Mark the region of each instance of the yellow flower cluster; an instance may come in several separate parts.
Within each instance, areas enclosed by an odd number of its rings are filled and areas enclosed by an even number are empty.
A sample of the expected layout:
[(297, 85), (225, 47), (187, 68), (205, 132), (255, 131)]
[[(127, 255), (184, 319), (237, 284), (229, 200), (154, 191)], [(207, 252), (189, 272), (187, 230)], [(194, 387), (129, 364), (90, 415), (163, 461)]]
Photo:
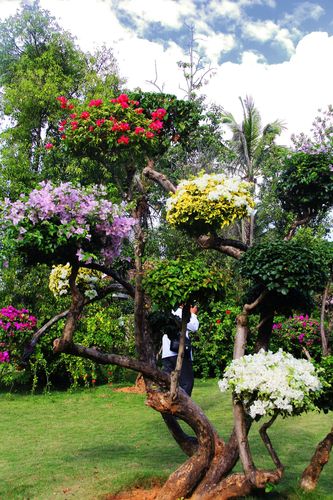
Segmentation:
[[(62, 265), (53, 266), (49, 279), (49, 288), (55, 297), (60, 297), (68, 294), (69, 290), (69, 279), (71, 272), (71, 267), (69, 263)], [(83, 290), (86, 297), (91, 299), (97, 296), (96, 286), (101, 278), (103, 273), (85, 268), (80, 268), (78, 274), (76, 283), (82, 291)]]
[(237, 220), (249, 215), (254, 207), (254, 201), (250, 193), (251, 185), (250, 183), (233, 178), (228, 178), (222, 174), (202, 174), (192, 179), (181, 181), (177, 188), (177, 192), (168, 199), (166, 204), (167, 212), (166, 218), (169, 223), (177, 227), (189, 229), (199, 232), (212, 228), (217, 229), (230, 224)]

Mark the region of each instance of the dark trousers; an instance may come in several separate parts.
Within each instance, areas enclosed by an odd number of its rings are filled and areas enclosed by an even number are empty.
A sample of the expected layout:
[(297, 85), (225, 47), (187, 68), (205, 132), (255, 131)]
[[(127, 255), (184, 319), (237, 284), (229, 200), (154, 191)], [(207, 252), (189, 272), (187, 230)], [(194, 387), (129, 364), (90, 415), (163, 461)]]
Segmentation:
[[(193, 372), (192, 361), (189, 356), (184, 356), (182, 368), (180, 376), (179, 383), (180, 386), (190, 397), (192, 392), (194, 383), (194, 376)], [(173, 356), (169, 357), (163, 358), (162, 359), (163, 372), (170, 373), (175, 370), (176, 366), (177, 356)]]

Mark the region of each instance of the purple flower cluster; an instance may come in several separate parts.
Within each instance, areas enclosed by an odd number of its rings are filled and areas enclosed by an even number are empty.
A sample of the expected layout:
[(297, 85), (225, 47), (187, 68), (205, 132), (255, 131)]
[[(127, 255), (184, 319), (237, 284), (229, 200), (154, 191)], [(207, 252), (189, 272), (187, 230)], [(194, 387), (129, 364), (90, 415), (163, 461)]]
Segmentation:
[(34, 329), (37, 323), (37, 318), (29, 313), (28, 309), (17, 309), (11, 305), (0, 309), (0, 348), (8, 348), (5, 350), (0, 352), (0, 363), (10, 363), (10, 351), (12, 355), (12, 344), (16, 342), (15, 335), (18, 331), (23, 332), (28, 332)]
[(318, 321), (309, 317), (307, 313), (306, 315), (296, 315), (290, 318), (283, 323), (281, 322), (273, 324), (273, 330), (277, 333), (288, 338), (293, 342), (297, 341), (298, 343), (306, 345), (308, 347), (314, 344), (320, 345), (320, 326)]
[[(66, 240), (72, 244), (74, 240), (77, 247), (77, 256), (79, 260), (90, 260), (85, 257), (84, 243), (91, 242), (93, 237), (99, 240), (97, 246), (103, 247), (103, 256), (106, 263), (110, 263), (120, 253), (122, 240), (128, 236), (136, 220), (124, 214), (124, 208), (117, 205), (108, 200), (105, 186), (93, 186), (86, 188), (78, 188), (69, 183), (61, 183), (58, 187), (47, 181), (40, 184), (38, 188), (33, 190), (28, 197), (21, 195), (19, 200), (13, 203), (6, 198), (3, 206), (4, 218), (8, 225), (16, 226), (18, 230), (18, 240), (24, 241), (27, 233), (32, 233), (36, 229), (43, 226), (45, 235), (45, 227), (50, 227), (50, 238), (61, 246)], [(48, 226), (44, 226), (47, 221)]]
[(0, 329), (5, 331), (12, 330), (32, 330), (36, 326), (37, 322), (37, 317), (30, 315), (28, 309), (23, 309), (19, 310), (14, 307), (10, 305), (10, 306), (2, 308), (0, 311)]
[(311, 131), (312, 137), (310, 137), (303, 133), (291, 136), (295, 151), (311, 154), (332, 154), (333, 123), (333, 107), (330, 105), (325, 111), (319, 110), (319, 114), (315, 119), (312, 125)]
[(9, 363), (10, 361), (10, 357), (8, 351), (5, 351), (1, 352), (0, 350), (0, 363)]

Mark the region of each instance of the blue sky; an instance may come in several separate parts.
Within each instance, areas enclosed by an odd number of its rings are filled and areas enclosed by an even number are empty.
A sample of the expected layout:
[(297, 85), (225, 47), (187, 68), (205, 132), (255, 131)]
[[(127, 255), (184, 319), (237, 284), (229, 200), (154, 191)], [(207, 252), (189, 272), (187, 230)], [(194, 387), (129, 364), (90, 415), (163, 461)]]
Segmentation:
[[(155, 2), (155, 9), (150, 2), (134, 0), (114, 2), (114, 8), (117, 16), (122, 24), (136, 32), (138, 36), (166, 45), (175, 40), (185, 50), (188, 39), (185, 23), (197, 27), (197, 35), (202, 41), (202, 49), (209, 53), (213, 48), (203, 39), (220, 40), (219, 44), (215, 47), (219, 64), (229, 61), (237, 63), (241, 61), (243, 50), (251, 50), (264, 60), (270, 64), (282, 62), (290, 57), (298, 43), (304, 35), (316, 31), (326, 31), (332, 34), (333, 24), (333, 2), (329, 0), (320, 0), (315, 2), (287, 0), (213, 0), (173, 1)], [(166, 9), (163, 13), (163, 2)], [(168, 13), (169, 9), (173, 11)]]
[[(293, 0), (40, 0), (41, 6), (55, 16), (62, 27), (71, 32), (83, 49), (91, 51), (103, 44), (112, 47), (119, 64), (121, 75), (126, 78), (129, 89), (139, 86), (145, 90), (155, 90), (151, 82), (155, 80), (164, 91), (174, 93), (179, 97), (183, 97), (184, 81), (176, 61), (187, 59), (189, 31), (186, 25), (195, 27), (196, 50), (214, 67), (214, 75), (202, 91), (207, 97), (207, 102), (216, 102), (241, 120), (241, 110), (239, 98), (249, 95), (253, 97), (265, 123), (277, 119), (283, 120), (287, 128), (280, 141), (288, 144), (292, 132), (308, 132), (318, 109), (333, 103), (333, 0), (315, 0), (311, 1)], [(0, 18), (4, 19), (15, 12), (21, 2), (14, 0), (0, 0)]]

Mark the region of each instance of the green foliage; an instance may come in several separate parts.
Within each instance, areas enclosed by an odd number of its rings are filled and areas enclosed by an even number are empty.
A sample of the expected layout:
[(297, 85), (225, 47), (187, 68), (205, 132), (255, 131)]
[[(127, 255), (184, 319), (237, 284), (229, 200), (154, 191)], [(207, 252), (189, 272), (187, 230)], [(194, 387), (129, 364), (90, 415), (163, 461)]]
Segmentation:
[(326, 413), (329, 411), (333, 411), (333, 356), (329, 355), (322, 358), (316, 365), (321, 370), (321, 377), (323, 385), (323, 392), (319, 398), (316, 403), (318, 407)]
[(61, 117), (56, 99), (57, 95), (90, 95), (104, 84), (108, 84), (108, 92), (118, 89), (119, 83), (118, 71), (110, 50), (101, 50), (94, 55), (86, 54), (76, 47), (73, 37), (59, 27), (49, 12), (41, 9), (37, 1), (30, 4), (25, 3), (17, 14), (8, 18), (0, 23), (0, 82), (2, 89), (1, 110), (7, 118), (6, 127), (0, 135), (2, 165), (0, 183), (0, 192), (7, 196), (16, 197), (26, 189), (33, 187), (37, 182), (46, 178), (56, 180), (76, 179), (81, 180), (93, 177), (94, 171), (92, 167), (86, 168), (84, 175), (73, 159), (59, 153), (48, 155), (43, 146), (43, 137), (46, 131), (49, 136), (57, 131), (57, 123)]
[[(236, 327), (236, 317), (241, 311), (240, 307), (229, 302), (212, 301), (206, 308), (200, 308), (198, 316), (199, 322), (199, 328), (197, 332), (191, 334), (191, 341), (193, 349), (193, 366), (196, 377), (203, 378), (215, 377), (220, 378), (228, 364), (232, 361), (233, 357), (234, 342)], [(252, 315), (249, 318), (249, 326), (254, 335), (249, 336), (246, 353), (252, 353), (254, 348), (255, 330), (258, 320), (258, 316)]]
[(228, 306), (222, 302), (212, 302), (209, 308), (204, 310), (200, 309), (198, 318), (200, 326), (198, 331), (191, 334), (191, 339), (193, 350), (193, 364), (195, 375), (200, 378), (221, 377), (225, 368), (231, 361), (233, 357), (233, 349), (236, 317), (240, 312), (240, 308), (236, 306)]
[[(53, 340), (61, 335), (65, 320), (63, 319), (53, 326), (45, 335), (40, 338), (35, 351), (32, 355), (26, 367), (20, 362), (15, 365), (4, 363), (0, 365), (0, 386), (15, 390), (22, 386), (28, 388), (33, 392), (37, 389), (43, 388), (48, 391), (52, 385), (58, 387), (69, 387), (88, 386), (103, 383), (120, 381), (124, 375), (124, 370), (110, 365), (106, 366), (99, 365), (89, 360), (64, 354), (54, 355), (52, 348)], [(135, 350), (133, 315), (124, 313), (120, 305), (104, 303), (93, 303), (86, 308), (80, 320), (78, 328), (75, 334), (75, 342), (89, 347), (96, 346), (107, 352), (119, 354), (133, 355)], [(18, 339), (17, 354), (18, 362), (23, 353), (23, 347), (31, 337), (31, 333), (22, 332)], [(46, 302), (40, 304), (47, 308)], [(38, 323), (43, 324), (45, 320)]]
[(251, 280), (256, 284), (262, 285), (271, 291), (275, 291), (282, 295), (286, 295), (293, 290), (321, 291), (324, 287), (329, 276), (329, 266), (327, 255), (321, 244), (314, 241), (308, 244), (295, 240), (289, 241), (270, 241), (257, 244), (244, 253), (239, 262), (239, 268), (242, 276)]
[(160, 140), (159, 144), (158, 155), (163, 154), (169, 147), (171, 143), (175, 144), (180, 142), (187, 148), (191, 148), (191, 138), (197, 129), (203, 117), (203, 109), (199, 102), (179, 99), (174, 95), (170, 94), (146, 92), (128, 92), (131, 99), (138, 100), (145, 111), (146, 116), (150, 116), (155, 109), (162, 108), (166, 109), (167, 113), (164, 123), (163, 134), (160, 135)]
[(201, 304), (209, 299), (212, 295), (219, 296), (224, 295), (225, 277), (223, 271), (216, 266), (206, 267), (204, 261), (198, 259), (186, 260), (180, 259), (170, 260), (151, 261), (146, 263), (146, 269), (143, 281), (145, 290), (150, 296), (153, 302), (163, 310), (169, 310), (177, 306), (182, 303), (188, 302), (199, 301)]
[(315, 214), (319, 212), (327, 211), (333, 204), (333, 182), (332, 159), (331, 155), (327, 153), (314, 153), (296, 152), (286, 157), (283, 171), (278, 181), (277, 188), (277, 194), (285, 210), (293, 212), (300, 215)]

